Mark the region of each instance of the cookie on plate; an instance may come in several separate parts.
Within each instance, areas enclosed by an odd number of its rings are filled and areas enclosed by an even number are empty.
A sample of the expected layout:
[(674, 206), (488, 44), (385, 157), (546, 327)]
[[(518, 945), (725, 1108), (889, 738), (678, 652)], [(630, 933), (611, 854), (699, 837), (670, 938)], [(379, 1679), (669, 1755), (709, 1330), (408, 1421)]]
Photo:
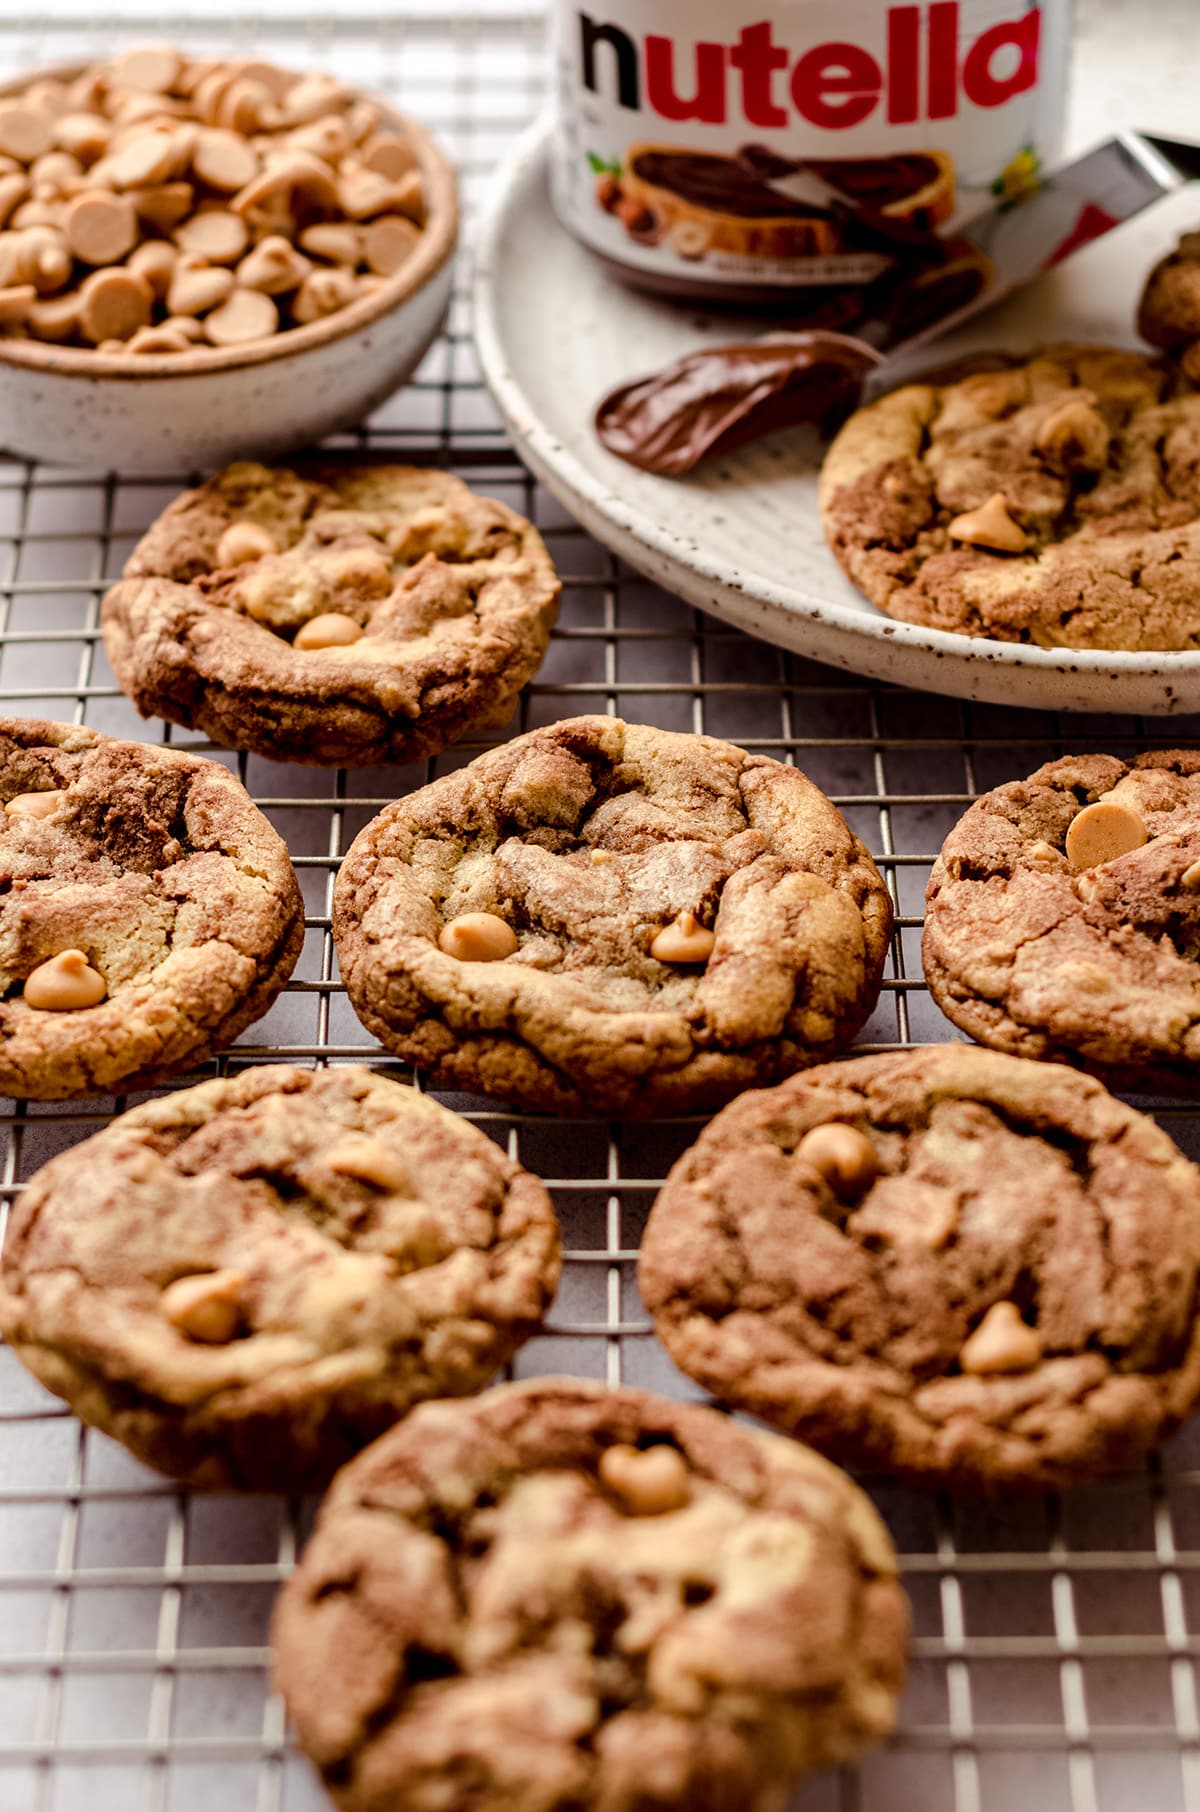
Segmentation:
[(0, 1331), (29, 1369), (85, 1421), (122, 1441), (144, 1461), (199, 1488), (311, 1489), (420, 1400), (478, 1390), (539, 1325), (556, 1287), (561, 1249), (553, 1208), (544, 1187), (473, 1126), (410, 1089), (358, 1066), (316, 1072), (280, 1065), (258, 1067), (139, 1106), (39, 1170), (12, 1209), (0, 1262)]
[(929, 628), (1040, 646), (1114, 650), (1184, 650), (1200, 644), (1200, 398), (1164, 363), (1114, 348), (1065, 346), (945, 384), (909, 384), (861, 410), (841, 430), (823, 463), (819, 501), (827, 539), (847, 575), (872, 602), (893, 617)]
[(1153, 1122), (1110, 1096), (1097, 1080), (1057, 1067), (953, 1045), (828, 1065), (731, 1104), (675, 1166), (651, 1214), (640, 1257), (641, 1294), (674, 1361), (726, 1403), (755, 1414), (839, 1460), (922, 1483), (981, 1490), (1064, 1485), (1134, 1463), (1179, 1426), (1200, 1398), (1200, 1174)]
[(787, 1782), (807, 1770), (846, 1760), (891, 1730), (903, 1677), (908, 1622), (891, 1543), (872, 1505), (850, 1480), (803, 1447), (735, 1425), (712, 1410), (564, 1378), (500, 1387), (471, 1403), (427, 1405), (369, 1449), (336, 1479), (298, 1569), (282, 1590), (274, 1620), (277, 1677), (302, 1746), (343, 1812), (469, 1806), (480, 1812), (780, 1812)]
[(0, 1095), (53, 1100), (139, 1087), (198, 1064), (268, 1010), (292, 972), (304, 938), (303, 903), (285, 844), (224, 765), (176, 750), (124, 741), (62, 723), (0, 718)]
[(1193, 383), (1200, 382), (1200, 231), (1182, 234), (1173, 251), (1158, 261), (1150, 273), (1140, 298), (1137, 321), (1138, 331), (1149, 343), (1163, 349), (1179, 362), (1184, 375)]
[(332, 916), (341, 969), (355, 1012), (387, 1047), (427, 1071), (439, 1086), (491, 1093), (536, 1110), (633, 1114), (705, 1107), (811, 1062), (853, 1038), (876, 1003), (892, 922), (890, 897), (867, 851), (829, 801), (796, 769), (710, 737), (671, 733), (601, 717), (582, 717), (530, 732), (387, 808), (356, 837), (338, 877)]
[(242, 462), (174, 501), (140, 541), (102, 606), (105, 646), (117, 678), (141, 712), (201, 730), (220, 743), (276, 759), (353, 766), (409, 761), (444, 748), (469, 732), (504, 723), (545, 654), (561, 588), (542, 539), (529, 523), (501, 503), (480, 498), (450, 474), (401, 466), (340, 464), (295, 471)]
[(1113, 1086), (1195, 1093), (1200, 1077), (1200, 752), (1166, 751), (1143, 754), (1129, 764), (1105, 755), (1070, 757), (1046, 764), (1027, 780), (1002, 785), (976, 801), (947, 838), (929, 882), (923, 952), (929, 990), (945, 1015), (981, 1043), (1016, 1054), (1071, 1062), (1103, 1076)]

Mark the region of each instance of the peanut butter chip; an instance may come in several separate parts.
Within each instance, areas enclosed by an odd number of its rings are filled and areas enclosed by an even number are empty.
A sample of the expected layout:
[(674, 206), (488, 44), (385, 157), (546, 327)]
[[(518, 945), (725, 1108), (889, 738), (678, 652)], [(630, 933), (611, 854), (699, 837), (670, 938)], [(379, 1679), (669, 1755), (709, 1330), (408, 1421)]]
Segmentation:
[(189, 253), (179, 257), (171, 277), (166, 300), (171, 315), (200, 316), (224, 303), (234, 288), (234, 274), (223, 266), (213, 266)]
[(153, 45), (135, 48), (117, 57), (112, 64), (112, 81), (115, 86), (137, 89), (157, 94), (165, 93), (171, 89), (181, 72), (183, 61), (181, 54), (174, 47)]
[(177, 258), (175, 247), (165, 241), (148, 241), (135, 249), (128, 258), (128, 267), (146, 279), (157, 298), (165, 298)]
[(103, 170), (114, 189), (127, 190), (162, 184), (178, 176), (186, 163), (194, 141), (190, 133), (165, 131), (149, 127), (139, 131), (104, 160)]
[(803, 1136), (796, 1149), (796, 1157), (816, 1170), (840, 1198), (851, 1201), (863, 1195), (880, 1173), (881, 1166), (874, 1144), (860, 1129), (841, 1123), (828, 1123), (814, 1128)]
[(18, 795), (6, 802), (4, 810), (8, 816), (47, 819), (56, 814), (66, 797), (65, 790), (52, 790)]
[(77, 949), (68, 949), (51, 958), (34, 969), (25, 982), (24, 999), (31, 1008), (48, 1011), (73, 1011), (93, 1006), (106, 999), (107, 989), (103, 977), (91, 967), (84, 952)]
[(259, 560), (278, 551), (275, 539), (266, 529), (250, 521), (233, 522), (223, 533), (217, 546), (217, 563), (219, 567), (236, 566)]
[(276, 305), (269, 296), (257, 290), (235, 287), (224, 302), (207, 315), (205, 322), (207, 337), (216, 346), (233, 346), (272, 335), (278, 326), (279, 317)]
[(0, 323), (10, 323), (23, 321), (27, 318), (31, 307), (36, 302), (37, 290), (31, 283), (0, 287)]
[(1129, 807), (1116, 800), (1102, 799), (1083, 809), (1071, 822), (1066, 835), (1066, 855), (1075, 870), (1088, 869), (1113, 860), (1143, 846), (1147, 841), (1147, 829), (1140, 817)]
[(1016, 1305), (1009, 1301), (1002, 1301), (992, 1305), (965, 1343), (960, 1354), (961, 1371), (971, 1374), (995, 1374), (1018, 1373), (1033, 1369), (1042, 1359), (1042, 1346), (1037, 1331), (1024, 1322)]
[(682, 1508), (689, 1502), (691, 1494), (689, 1469), (682, 1453), (668, 1445), (656, 1445), (644, 1450), (622, 1444), (604, 1449), (598, 1467), (600, 1480), (629, 1513), (638, 1516), (663, 1515)]
[(185, 252), (195, 254), (217, 264), (232, 264), (241, 257), (248, 244), (248, 229), (240, 217), (227, 210), (210, 209), (197, 213), (182, 223), (175, 233), (176, 244)]
[(410, 220), (398, 215), (383, 215), (368, 224), (363, 230), (363, 254), (370, 269), (381, 276), (392, 275), (401, 268), (421, 241), (421, 232)]
[(317, 616), (302, 625), (295, 636), (293, 646), (306, 651), (314, 651), (353, 644), (363, 637), (364, 630), (354, 619), (340, 612), (329, 612)]
[(347, 1175), (391, 1193), (400, 1193), (407, 1189), (409, 1181), (407, 1170), (399, 1157), (380, 1140), (367, 1135), (350, 1135), (338, 1143), (328, 1154), (325, 1161), (327, 1168), (338, 1174)]
[(418, 166), (414, 150), (406, 140), (395, 134), (381, 134), (369, 141), (363, 148), (360, 159), (363, 168), (395, 181), (405, 176)]
[(1037, 436), (1036, 446), (1046, 462), (1060, 472), (1100, 470), (1106, 464), (1111, 438), (1110, 431), (1104, 419), (1094, 407), (1082, 397), (1068, 397), (1048, 413)]
[(1187, 891), (1200, 891), (1200, 861), (1196, 861), (1185, 870), (1181, 877), (1181, 886)]
[(329, 222), (314, 224), (304, 229), (299, 236), (299, 243), (303, 250), (337, 264), (352, 266), (357, 264), (360, 253), (360, 228), (346, 223)]
[(463, 962), (495, 962), (511, 956), (518, 949), (518, 940), (511, 926), (497, 915), (484, 912), (464, 914), (442, 928), (438, 941), (441, 950)]
[(681, 965), (703, 964), (707, 962), (715, 945), (715, 933), (700, 925), (694, 913), (686, 910), (679, 913), (674, 922), (660, 931), (650, 945), (650, 955), (662, 963)]
[(138, 233), (136, 213), (131, 202), (125, 197), (101, 190), (84, 192), (70, 202), (63, 217), (63, 229), (70, 249), (80, 261), (95, 266), (111, 265), (124, 258), (136, 244)]
[(959, 515), (950, 522), (947, 532), (951, 539), (999, 552), (1018, 553), (1026, 551), (1028, 543), (1025, 533), (1011, 515), (1004, 494), (996, 491), (980, 508)]
[(84, 334), (95, 343), (108, 339), (127, 340), (139, 329), (149, 324), (153, 303), (153, 294), (146, 279), (126, 268), (116, 267), (94, 271), (84, 282), (79, 293), (81, 323)]
[(179, 1278), (164, 1289), (160, 1299), (164, 1314), (185, 1338), (204, 1344), (224, 1344), (233, 1339), (239, 1328), (241, 1298), (246, 1282), (245, 1273), (229, 1269)]
[(54, 141), (54, 129), (52, 121), (43, 113), (18, 101), (0, 103), (0, 152), (29, 164), (52, 148)]
[(192, 168), (197, 179), (210, 187), (228, 193), (243, 189), (255, 180), (259, 172), (259, 158), (252, 146), (236, 133), (218, 127), (199, 132), (192, 158)]
[(194, 188), (187, 181), (175, 181), (130, 190), (127, 195), (139, 218), (160, 232), (170, 232), (191, 210), (194, 200)]
[(270, 295), (285, 294), (297, 288), (312, 269), (310, 260), (297, 251), (283, 235), (269, 235), (243, 258), (237, 268), (237, 280), (240, 285)]
[(107, 146), (110, 132), (109, 123), (101, 116), (91, 111), (79, 111), (64, 115), (57, 120), (54, 130), (56, 143), (62, 149), (77, 157), (84, 165), (91, 165), (102, 156)]

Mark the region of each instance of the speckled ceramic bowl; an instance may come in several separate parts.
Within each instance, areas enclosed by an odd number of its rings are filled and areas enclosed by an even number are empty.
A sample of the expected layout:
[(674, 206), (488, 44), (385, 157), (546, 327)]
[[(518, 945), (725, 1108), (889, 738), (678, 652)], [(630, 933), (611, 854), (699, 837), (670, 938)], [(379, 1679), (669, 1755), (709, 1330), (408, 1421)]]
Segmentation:
[[(124, 357), (30, 340), (0, 340), (0, 445), (26, 457), (106, 469), (190, 471), (246, 456), (277, 457), (359, 422), (407, 379), (435, 339), (450, 300), (459, 218), (455, 171), (428, 131), (371, 96), (388, 121), (400, 127), (413, 143), (425, 180), (429, 221), (413, 258), (381, 289), (320, 321), (236, 349), (198, 348), (186, 353)], [(69, 79), (81, 70), (78, 66), (29, 73), (0, 88), (0, 98), (18, 91), (41, 74)]]

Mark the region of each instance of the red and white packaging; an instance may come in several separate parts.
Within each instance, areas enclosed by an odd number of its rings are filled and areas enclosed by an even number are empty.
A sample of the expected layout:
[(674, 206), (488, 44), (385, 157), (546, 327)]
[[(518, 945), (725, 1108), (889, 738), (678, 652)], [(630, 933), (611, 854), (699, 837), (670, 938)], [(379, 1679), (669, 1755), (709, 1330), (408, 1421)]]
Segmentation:
[(952, 240), (956, 223), (989, 202), (1023, 193), (1059, 151), (1070, 22), (1070, 0), (904, 0), (774, 0), (553, 0), (557, 117), (551, 158), (555, 209), (568, 229), (634, 280), (688, 294), (747, 299), (800, 285), (832, 290), (874, 283), (898, 252), (932, 236)]

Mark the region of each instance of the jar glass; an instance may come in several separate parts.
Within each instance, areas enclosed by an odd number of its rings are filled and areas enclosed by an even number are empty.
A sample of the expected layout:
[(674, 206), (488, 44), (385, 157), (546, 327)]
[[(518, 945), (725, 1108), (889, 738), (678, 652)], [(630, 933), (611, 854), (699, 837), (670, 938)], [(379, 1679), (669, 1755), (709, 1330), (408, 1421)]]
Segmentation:
[(552, 0), (556, 112), (551, 154), (553, 203), (563, 224), (622, 275), (643, 286), (716, 301), (776, 303), (792, 311), (848, 297), (839, 326), (853, 316), (854, 291), (876, 285), (896, 255), (934, 237), (953, 242), (956, 225), (986, 205), (1018, 195), (1059, 152), (1072, 0), (903, 0), (578, 0)]

